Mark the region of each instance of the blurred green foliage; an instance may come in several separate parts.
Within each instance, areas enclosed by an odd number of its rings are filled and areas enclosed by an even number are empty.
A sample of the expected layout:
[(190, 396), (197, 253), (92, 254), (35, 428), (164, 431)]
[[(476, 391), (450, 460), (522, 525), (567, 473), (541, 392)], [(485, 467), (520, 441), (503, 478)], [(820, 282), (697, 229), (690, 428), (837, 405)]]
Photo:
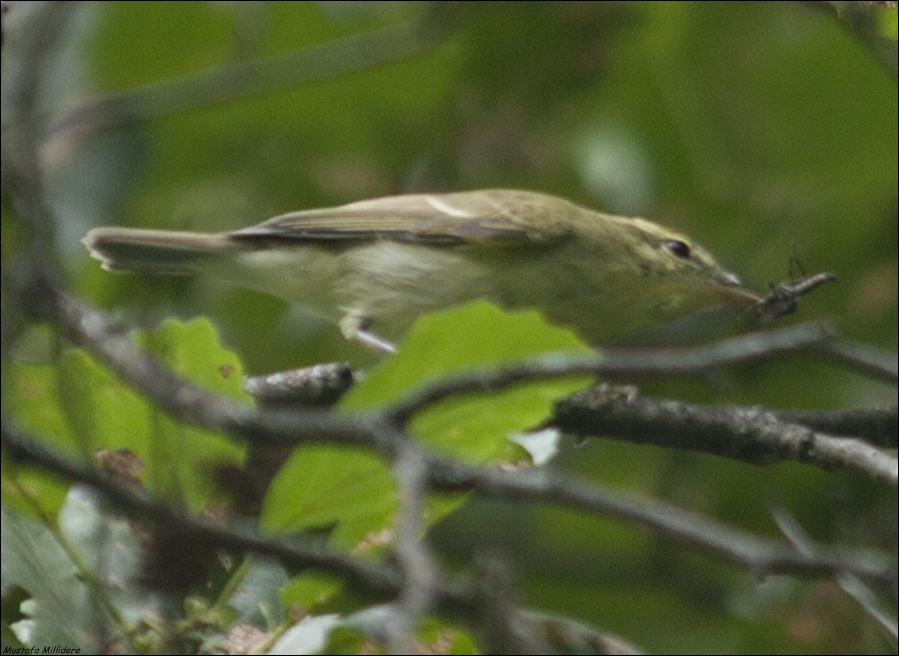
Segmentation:
[[(809, 296), (789, 322), (831, 316), (845, 335), (893, 350), (897, 345), (897, 75), (834, 16), (810, 3), (391, 3), (106, 3), (84, 4), (59, 51), (59, 69), (47, 88), (47, 107), (63, 109), (93, 94), (126, 94), (128, 111), (93, 116), (101, 129), (89, 135), (61, 129), (49, 135), (48, 166), (60, 246), (73, 286), (86, 297), (142, 326), (169, 317), (209, 316), (252, 373), (336, 359), (369, 366), (375, 356), (343, 341), (338, 331), (278, 301), (202, 279), (161, 279), (103, 273), (76, 242), (93, 225), (119, 225), (224, 230), (248, 225), (285, 211), (409, 191), (520, 187), (555, 193), (610, 212), (648, 216), (693, 235), (757, 288), (789, 277), (793, 248), (807, 271), (833, 270), (840, 281)], [(893, 650), (858, 606), (828, 582), (777, 578), (761, 580), (685, 549), (674, 549), (635, 527), (545, 509), (484, 502), (449, 517), (434, 534), (448, 562), (461, 564), (485, 544), (499, 544), (516, 564), (521, 600), (532, 606), (569, 614), (623, 635), (649, 651), (860, 653)], [(557, 466), (601, 481), (659, 496), (762, 534), (777, 535), (766, 501), (777, 498), (816, 539), (895, 550), (897, 495), (869, 481), (792, 464), (764, 468), (612, 441), (596, 442), (581, 450), (568, 447)], [(896, 404), (896, 392), (807, 355), (737, 366), (705, 378), (647, 383), (642, 392), (711, 403), (824, 408)], [(202, 76), (220, 66), (286, 57), (308, 47), (309, 81), (259, 95), (203, 103)], [(197, 106), (169, 112), (155, 93), (180, 77), (187, 76), (178, 98)], [(872, 11), (895, 52), (895, 10), (877, 6)], [(352, 37), (391, 28), (380, 49), (360, 50)], [(419, 41), (406, 57), (386, 60), (398, 33)], [(3, 211), (4, 260), (21, 238)]]

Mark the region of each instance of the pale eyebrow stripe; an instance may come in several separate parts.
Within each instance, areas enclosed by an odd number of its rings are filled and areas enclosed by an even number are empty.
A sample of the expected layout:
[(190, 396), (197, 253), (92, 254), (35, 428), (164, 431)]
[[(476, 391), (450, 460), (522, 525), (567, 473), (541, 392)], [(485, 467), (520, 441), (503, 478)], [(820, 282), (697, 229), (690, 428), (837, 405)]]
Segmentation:
[(450, 205), (441, 199), (431, 196), (425, 196), (424, 198), (425, 202), (435, 209), (450, 216), (458, 218), (474, 218), (474, 215), (467, 211), (456, 208)]

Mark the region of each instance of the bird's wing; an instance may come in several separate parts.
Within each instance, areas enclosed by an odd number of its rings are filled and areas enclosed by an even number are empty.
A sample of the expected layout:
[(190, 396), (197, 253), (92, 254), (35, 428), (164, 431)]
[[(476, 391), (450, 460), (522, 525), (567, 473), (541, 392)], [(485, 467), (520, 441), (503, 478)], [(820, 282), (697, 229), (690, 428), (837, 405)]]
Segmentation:
[(379, 239), (438, 245), (480, 244), (485, 245), (539, 244), (561, 240), (571, 234), (570, 222), (565, 221), (564, 211), (581, 211), (576, 206), (561, 199), (531, 192), (508, 190), (488, 190), (442, 194), (419, 194), (378, 198), (332, 208), (301, 211), (281, 215), (257, 225), (229, 233), (230, 237), (241, 240), (284, 240), (326, 243), (330, 242), (369, 241)]

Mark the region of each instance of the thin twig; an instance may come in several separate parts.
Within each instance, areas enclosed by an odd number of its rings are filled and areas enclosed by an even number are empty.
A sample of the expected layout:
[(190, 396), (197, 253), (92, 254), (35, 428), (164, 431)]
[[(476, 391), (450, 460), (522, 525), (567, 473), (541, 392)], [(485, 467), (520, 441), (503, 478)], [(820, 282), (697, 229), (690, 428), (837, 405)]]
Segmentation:
[(899, 355), (895, 352), (843, 338), (821, 343), (815, 347), (819, 352), (868, 376), (895, 385), (899, 379)]
[(521, 382), (574, 375), (593, 374), (608, 379), (624, 378), (631, 382), (645, 376), (659, 376), (698, 372), (730, 363), (805, 348), (832, 337), (834, 333), (830, 324), (813, 322), (786, 328), (749, 334), (697, 347), (644, 350), (628, 349), (605, 349), (595, 357), (556, 355), (545, 356), (534, 361), (485, 373), (464, 375), (442, 381), (416, 392), (390, 410), (390, 417), (399, 424), (404, 424), (416, 413), (448, 397), (465, 394), (500, 391)]
[(735, 564), (748, 568), (761, 577), (781, 573), (828, 574), (845, 571), (875, 579), (885, 584), (895, 584), (897, 574), (888, 555), (869, 552), (850, 553), (845, 548), (823, 549), (813, 558), (798, 553), (789, 545), (779, 541), (765, 539), (662, 501), (633, 495), (626, 496), (593, 482), (583, 483), (561, 477), (546, 469), (537, 469), (511, 473), (482, 469), (443, 461), (442, 467), (435, 468), (433, 484), (437, 489), (456, 490), (473, 490), (490, 496), (519, 501), (537, 501), (574, 509), (599, 516), (610, 516), (641, 524), (673, 540), (701, 548)]
[[(870, 617), (889, 633), (894, 640), (899, 636), (899, 626), (895, 617), (889, 614), (878, 601), (873, 591), (861, 580), (855, 575), (843, 572), (836, 575), (836, 580), (841, 589), (858, 602)], [(769, 502), (774, 519), (783, 534), (799, 552), (809, 556), (814, 556), (820, 551), (820, 547), (816, 545), (799, 524), (787, 511), (782, 505)]]
[(478, 553), (474, 563), (475, 575), (473, 602), (477, 618), (476, 626), (484, 652), (491, 654), (509, 654), (534, 655), (551, 653), (549, 645), (539, 631), (539, 625), (531, 621), (521, 621), (527, 618), (519, 609), (515, 596), (508, 564), (499, 552), (493, 549), (486, 549)]
[(423, 52), (438, 43), (434, 30), (427, 29), (423, 19), (413, 19), (405, 22), (299, 49), (271, 59), (249, 61), (168, 79), (159, 83), (94, 97), (59, 114), (52, 124), (51, 131), (54, 135), (77, 133), (80, 138), (129, 123), (142, 121), (248, 97), (264, 95), (317, 80), (327, 79), (400, 60)]
[(824, 433), (862, 438), (881, 447), (896, 448), (899, 444), (899, 408), (895, 407), (889, 408), (876, 408), (833, 410), (772, 410), (773, 416), (781, 422), (799, 424), (820, 432)]
[(428, 478), (428, 463), (422, 452), (408, 443), (399, 448), (393, 464), (394, 479), (400, 508), (398, 515), (399, 522), (394, 548), (395, 559), (403, 575), (402, 590), (397, 601), (394, 620), (387, 629), (389, 641), (389, 653), (412, 653), (412, 640), (418, 620), (430, 611), (434, 603), (434, 590), (439, 580), (435, 563), (423, 537), (426, 529), (424, 518)]

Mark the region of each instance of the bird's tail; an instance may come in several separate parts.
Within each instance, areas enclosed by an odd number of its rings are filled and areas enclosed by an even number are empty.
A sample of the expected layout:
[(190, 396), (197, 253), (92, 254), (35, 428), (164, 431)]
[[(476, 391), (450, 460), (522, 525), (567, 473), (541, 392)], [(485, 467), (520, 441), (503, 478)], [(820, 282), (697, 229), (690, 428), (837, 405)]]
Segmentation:
[(224, 233), (200, 233), (137, 229), (113, 227), (101, 227), (90, 230), (82, 240), (93, 258), (99, 260), (105, 270), (181, 275), (195, 273), (204, 262), (242, 247)]

